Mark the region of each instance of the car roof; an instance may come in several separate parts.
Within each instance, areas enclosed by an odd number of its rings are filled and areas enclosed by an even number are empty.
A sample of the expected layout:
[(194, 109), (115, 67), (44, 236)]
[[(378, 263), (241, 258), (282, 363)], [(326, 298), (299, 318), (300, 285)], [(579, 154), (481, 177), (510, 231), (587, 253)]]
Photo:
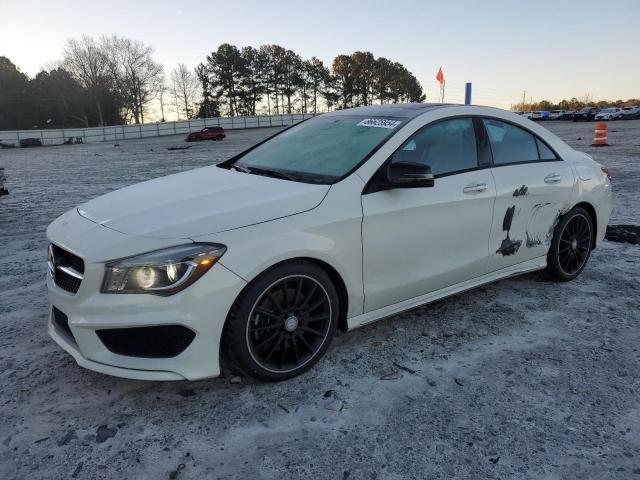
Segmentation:
[(416, 117), (428, 111), (444, 107), (457, 106), (453, 104), (427, 103), (403, 103), (401, 104), (393, 104), (373, 105), (356, 107), (347, 109), (339, 110), (325, 114), (325, 115), (330, 116), (363, 115), (380, 116), (384, 116), (411, 119)]

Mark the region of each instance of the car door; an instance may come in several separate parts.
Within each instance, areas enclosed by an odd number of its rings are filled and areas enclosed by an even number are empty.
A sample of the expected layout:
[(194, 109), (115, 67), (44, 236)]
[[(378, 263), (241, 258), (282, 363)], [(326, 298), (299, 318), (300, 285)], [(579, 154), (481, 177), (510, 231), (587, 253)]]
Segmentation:
[(574, 176), (571, 167), (557, 156), (542, 139), (530, 132), (514, 124), (494, 119), (483, 119), (492, 152), (493, 165), (491, 169), (494, 179), (497, 193), (491, 230), (490, 245), (489, 270), (493, 271), (546, 255), (552, 238), (555, 225), (560, 213), (565, 211), (574, 185)]
[(476, 122), (470, 118), (459, 118), (440, 121), (422, 127), (404, 142), (387, 162), (406, 161), (430, 165), (435, 179), (433, 187), (415, 188), (400, 188), (369, 192), (365, 190), (362, 196), (363, 219), (362, 230), (363, 252), (363, 278), (365, 298), (365, 312), (374, 310), (449, 286), (485, 273), (488, 259), (488, 243), (495, 192), (493, 178), (486, 162), (486, 143), (476, 138)]

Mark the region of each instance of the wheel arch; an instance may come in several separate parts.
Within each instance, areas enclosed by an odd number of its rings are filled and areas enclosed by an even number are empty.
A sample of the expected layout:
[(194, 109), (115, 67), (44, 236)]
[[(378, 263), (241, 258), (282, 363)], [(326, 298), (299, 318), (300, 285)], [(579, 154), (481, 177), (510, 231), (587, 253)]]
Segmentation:
[(348, 330), (347, 315), (349, 303), (349, 297), (346, 285), (339, 272), (335, 268), (325, 261), (316, 258), (308, 257), (300, 257), (293, 260), (298, 260), (307, 261), (315, 264), (324, 270), (330, 278), (337, 290), (340, 303), (340, 311), (337, 328), (344, 333)]
[(574, 205), (573, 209), (578, 207), (582, 208), (587, 211), (590, 216), (593, 223), (592, 236), (592, 250), (596, 248), (596, 242), (598, 227), (598, 222), (597, 213), (595, 207), (589, 202), (584, 201)]

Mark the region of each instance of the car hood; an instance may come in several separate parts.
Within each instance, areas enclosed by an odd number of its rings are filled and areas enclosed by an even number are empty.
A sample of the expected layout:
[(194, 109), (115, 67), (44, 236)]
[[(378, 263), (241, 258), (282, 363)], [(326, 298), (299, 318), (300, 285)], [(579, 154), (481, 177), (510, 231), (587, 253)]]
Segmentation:
[(107, 194), (92, 200), (78, 207), (78, 213), (91, 221), (125, 234), (155, 238), (188, 238), (221, 232), (292, 215), (316, 208), (322, 201), (331, 186), (302, 183), (243, 173), (214, 166), (209, 166), (140, 183)]

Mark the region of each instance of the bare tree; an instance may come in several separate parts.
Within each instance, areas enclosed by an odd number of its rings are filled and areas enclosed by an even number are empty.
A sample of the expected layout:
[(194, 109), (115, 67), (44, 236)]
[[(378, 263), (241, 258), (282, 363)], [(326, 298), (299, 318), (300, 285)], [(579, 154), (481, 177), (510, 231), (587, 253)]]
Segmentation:
[(162, 83), (163, 67), (152, 59), (153, 48), (140, 41), (112, 36), (113, 37), (102, 37), (100, 46), (108, 60), (109, 71), (117, 87), (126, 107), (130, 111), (135, 123), (144, 123), (144, 115), (145, 109), (158, 95), (158, 88)]
[(71, 73), (90, 94), (94, 100), (97, 110), (100, 125), (104, 125), (104, 120), (103, 111), (101, 103), (101, 96), (105, 90), (110, 89), (109, 60), (100, 46), (92, 37), (84, 36), (80, 39), (69, 39), (63, 53), (63, 64), (65, 69)]
[(171, 72), (170, 76), (171, 86), (171, 93), (174, 98), (176, 106), (178, 109), (178, 116), (181, 113), (185, 115), (187, 119), (195, 117), (195, 102), (197, 101), (199, 92), (199, 81), (194, 71), (190, 70), (186, 65), (179, 63)]
[(161, 122), (165, 122), (164, 108), (166, 103), (166, 97), (168, 89), (164, 81), (158, 86), (158, 97), (161, 113)]
[(584, 105), (588, 106), (593, 104), (594, 103), (594, 99), (593, 95), (589, 93), (585, 93), (583, 96), (579, 97), (579, 101), (583, 103)]

